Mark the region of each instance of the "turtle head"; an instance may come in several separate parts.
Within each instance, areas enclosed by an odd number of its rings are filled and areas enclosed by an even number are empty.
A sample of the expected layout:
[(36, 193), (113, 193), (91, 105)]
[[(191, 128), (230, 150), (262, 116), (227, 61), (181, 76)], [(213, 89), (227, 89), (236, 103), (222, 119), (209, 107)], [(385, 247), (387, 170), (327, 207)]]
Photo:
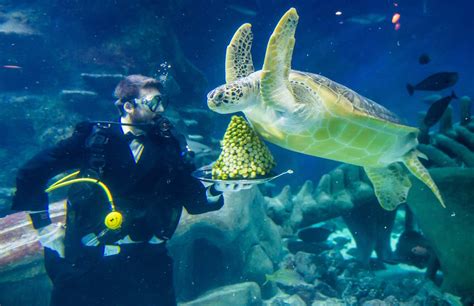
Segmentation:
[(223, 114), (228, 114), (242, 111), (255, 103), (257, 96), (257, 89), (253, 82), (249, 81), (246, 77), (245, 78), (220, 86), (208, 93), (207, 100), (208, 107), (215, 112)]

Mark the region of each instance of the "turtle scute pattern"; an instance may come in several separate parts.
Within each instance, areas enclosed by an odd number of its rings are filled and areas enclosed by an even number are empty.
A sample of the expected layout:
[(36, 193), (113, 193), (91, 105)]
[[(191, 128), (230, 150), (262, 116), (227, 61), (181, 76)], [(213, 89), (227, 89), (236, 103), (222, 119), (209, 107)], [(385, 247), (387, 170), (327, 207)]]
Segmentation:
[(235, 77), (240, 78), (246, 77), (249, 72), (253, 72), (254, 68), (252, 59), (251, 54), (251, 48), (253, 39), (253, 35), (250, 24), (245, 24), (237, 31), (238, 35), (236, 41), (233, 40), (229, 47), (232, 49), (230, 53), (231, 55), (232, 67), (237, 70)]
[(400, 120), (397, 115), (396, 115), (384, 107), (378, 104), (373, 101), (362, 96), (356, 93), (350, 89), (327, 78), (320, 75), (308, 73), (298, 72), (310, 77), (313, 81), (320, 85), (331, 89), (335, 93), (344, 97), (352, 104), (355, 109), (376, 118), (382, 119), (391, 122), (399, 124)]

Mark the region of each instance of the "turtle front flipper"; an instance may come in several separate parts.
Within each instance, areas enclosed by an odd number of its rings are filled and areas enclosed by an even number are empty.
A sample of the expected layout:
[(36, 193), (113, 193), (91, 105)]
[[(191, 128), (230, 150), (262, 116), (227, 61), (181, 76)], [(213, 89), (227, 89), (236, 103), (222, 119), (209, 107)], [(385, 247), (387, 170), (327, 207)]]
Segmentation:
[(291, 68), (291, 61), (295, 40), (294, 36), (299, 17), (295, 9), (291, 7), (280, 20), (269, 40), (267, 47), (264, 63), (262, 71), (260, 93), (265, 104), (275, 107), (276, 109), (281, 108), (285, 111), (290, 111), (294, 106), (294, 98), (291, 86), (289, 80), (289, 75)]
[(226, 83), (230, 83), (234, 81), (247, 76), (254, 72), (254, 69), (251, 52), (251, 48), (253, 39), (253, 34), (251, 30), (251, 24), (247, 23), (239, 27), (227, 48), (226, 53)]
[(440, 193), (438, 188), (432, 179), (427, 169), (423, 165), (417, 157), (428, 158), (423, 154), (416, 150), (412, 150), (403, 156), (403, 161), (405, 165), (411, 173), (426, 185), (431, 190), (438, 200), (442, 206), (442, 207), (446, 208), (442, 197)]
[(373, 185), (375, 194), (382, 208), (389, 210), (394, 210), (399, 205), (405, 202), (407, 197), (408, 192), (411, 187), (411, 183), (406, 171), (400, 163), (392, 163), (387, 167), (383, 168), (363, 167)]

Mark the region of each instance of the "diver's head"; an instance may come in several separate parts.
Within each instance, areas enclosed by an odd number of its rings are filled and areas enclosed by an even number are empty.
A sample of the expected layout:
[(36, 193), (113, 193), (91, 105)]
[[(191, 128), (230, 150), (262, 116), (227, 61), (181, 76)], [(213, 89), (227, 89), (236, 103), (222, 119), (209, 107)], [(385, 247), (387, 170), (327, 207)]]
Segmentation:
[(217, 113), (226, 114), (242, 111), (255, 103), (255, 99), (257, 97), (255, 84), (246, 78), (220, 86), (208, 93), (207, 98), (207, 103), (209, 108)]
[(165, 111), (168, 99), (163, 93), (163, 86), (158, 80), (140, 75), (130, 75), (120, 82), (115, 89), (115, 95), (118, 99), (115, 103), (122, 117), (127, 119), (126, 121), (133, 123), (150, 123), (155, 118)]

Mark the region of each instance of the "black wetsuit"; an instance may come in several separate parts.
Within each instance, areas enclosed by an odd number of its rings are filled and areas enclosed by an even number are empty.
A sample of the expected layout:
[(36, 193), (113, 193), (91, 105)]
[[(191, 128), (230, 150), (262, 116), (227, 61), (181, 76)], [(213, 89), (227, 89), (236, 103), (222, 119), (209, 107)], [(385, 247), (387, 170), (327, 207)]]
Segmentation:
[[(124, 222), (120, 231), (109, 231), (99, 239), (100, 243), (95, 246), (86, 246), (81, 239), (91, 233), (98, 235), (105, 229), (104, 219), (110, 208), (103, 191), (96, 184), (80, 183), (71, 186), (68, 195), (68, 203), (65, 244), (65, 259), (60, 258), (56, 252), (45, 248), (45, 267), (54, 285), (51, 300), (51, 305), (176, 305), (172, 277), (172, 260), (167, 254), (166, 243), (153, 244), (147, 243), (153, 235), (165, 241), (172, 236), (184, 206), (190, 214), (198, 214), (219, 209), (223, 204), (222, 196), (216, 203), (208, 203), (204, 186), (190, 175), (195, 166), (183, 159), (181, 147), (174, 133), (164, 135), (150, 132), (142, 141), (144, 149), (139, 162), (135, 162), (125, 135), (121, 131), (120, 125), (113, 125), (97, 133), (93, 124), (86, 122), (78, 125), (71, 137), (60, 142), (55, 146), (39, 153), (20, 169), (17, 179), (17, 189), (11, 209), (35, 211), (48, 210), (48, 196), (44, 191), (50, 178), (67, 170), (80, 169), (82, 176), (98, 176), (109, 188), (114, 198), (117, 209), (123, 214)], [(117, 255), (104, 256), (105, 245), (111, 245), (128, 235), (136, 243), (122, 244)], [(43, 213), (31, 218), (37, 229), (50, 223), (48, 215)], [(91, 169), (91, 160), (98, 157), (100, 169)], [(104, 143), (98, 146), (97, 138)]]

